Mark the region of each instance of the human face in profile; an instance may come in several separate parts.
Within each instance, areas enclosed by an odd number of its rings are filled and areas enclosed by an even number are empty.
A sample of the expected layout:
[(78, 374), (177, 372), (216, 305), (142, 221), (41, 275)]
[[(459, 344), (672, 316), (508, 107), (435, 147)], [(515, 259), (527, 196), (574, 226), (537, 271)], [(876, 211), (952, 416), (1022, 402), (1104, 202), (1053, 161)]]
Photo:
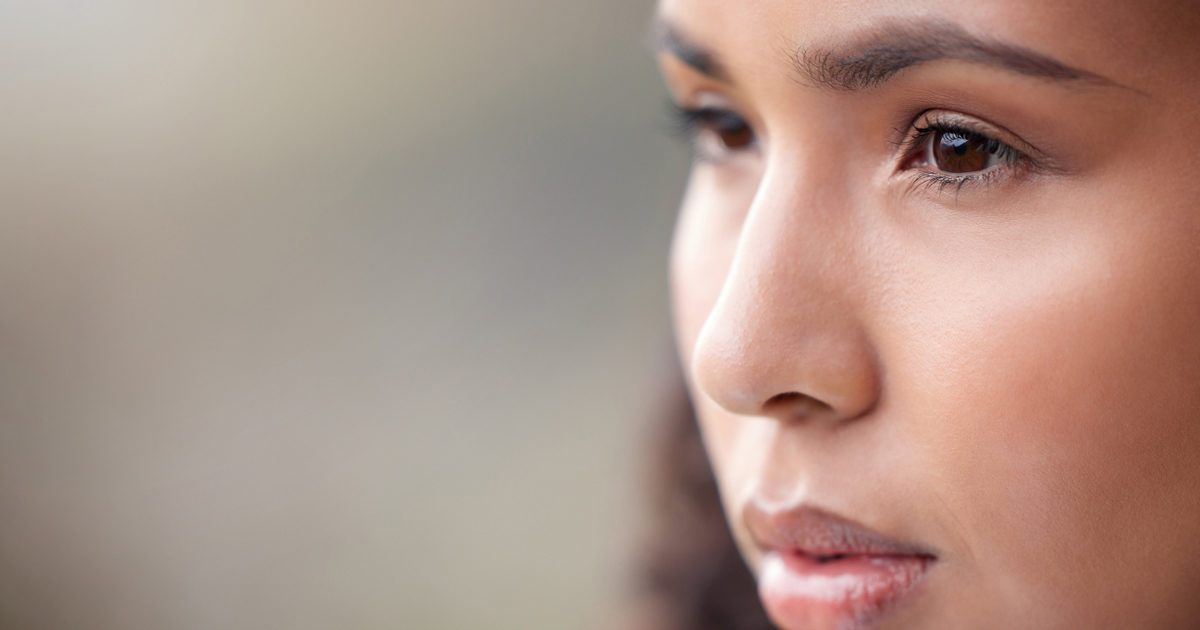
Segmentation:
[(672, 258), (672, 290), (679, 346), (730, 524), (772, 619), (783, 628), (1190, 628), (1200, 619), (1200, 113), (1200, 5), (1177, 1), (970, 1), (888, 2), (661, 0), (656, 20), (659, 65), (695, 143), (696, 158), (678, 224)]

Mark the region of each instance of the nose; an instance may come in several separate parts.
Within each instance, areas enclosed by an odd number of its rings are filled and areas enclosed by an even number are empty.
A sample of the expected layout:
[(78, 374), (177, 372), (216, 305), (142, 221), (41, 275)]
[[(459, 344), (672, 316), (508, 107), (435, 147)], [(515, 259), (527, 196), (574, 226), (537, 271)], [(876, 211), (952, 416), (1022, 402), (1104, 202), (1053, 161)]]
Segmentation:
[(860, 224), (851, 210), (849, 196), (833, 177), (800, 177), (767, 171), (742, 224), (741, 232), (725, 281), (692, 349), (691, 370), (696, 387), (724, 409), (738, 415), (770, 417), (785, 422), (826, 420), (838, 423), (864, 416), (876, 405), (881, 382), (877, 356), (863, 319), (869, 278), (864, 260), (866, 250)]

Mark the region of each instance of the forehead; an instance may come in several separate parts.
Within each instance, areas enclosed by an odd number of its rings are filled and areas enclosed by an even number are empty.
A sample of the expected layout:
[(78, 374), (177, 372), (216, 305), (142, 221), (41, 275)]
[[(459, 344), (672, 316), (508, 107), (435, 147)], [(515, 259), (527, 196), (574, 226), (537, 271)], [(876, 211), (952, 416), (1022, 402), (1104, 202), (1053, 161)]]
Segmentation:
[(1030, 49), (1148, 93), (1179, 87), (1181, 76), (1194, 85), (1200, 82), (1200, 0), (1069, 0), (1050, 2), (1043, 0), (935, 0), (922, 2), (819, 0), (660, 0), (659, 18), (673, 25), (697, 43), (716, 52), (735, 73), (776, 73), (798, 50), (836, 48), (870, 38), (873, 31), (904, 24), (939, 23), (959, 27), (971, 35)]

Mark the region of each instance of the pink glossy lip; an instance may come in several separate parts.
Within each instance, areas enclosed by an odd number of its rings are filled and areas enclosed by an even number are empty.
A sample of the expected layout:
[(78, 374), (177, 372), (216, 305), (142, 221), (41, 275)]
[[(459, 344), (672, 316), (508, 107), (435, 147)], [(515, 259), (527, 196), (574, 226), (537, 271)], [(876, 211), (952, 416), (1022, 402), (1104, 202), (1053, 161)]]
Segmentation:
[(786, 630), (856, 629), (868, 627), (881, 618), (907, 594), (912, 592), (936, 559), (936, 555), (926, 548), (893, 539), (826, 512), (808, 507), (776, 511), (762, 509), (752, 502), (743, 513), (749, 530), (762, 552), (762, 561), (758, 569), (759, 592), (768, 613), (776, 623)]

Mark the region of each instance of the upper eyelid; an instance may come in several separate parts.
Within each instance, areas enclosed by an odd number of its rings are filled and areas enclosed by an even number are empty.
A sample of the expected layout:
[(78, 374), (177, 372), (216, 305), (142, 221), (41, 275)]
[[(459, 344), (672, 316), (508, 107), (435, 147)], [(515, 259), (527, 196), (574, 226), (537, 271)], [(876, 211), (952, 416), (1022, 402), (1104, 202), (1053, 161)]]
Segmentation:
[(715, 86), (706, 82), (700, 83), (689, 83), (685, 85), (678, 85), (671, 89), (672, 101), (682, 108), (687, 109), (708, 109), (728, 111), (735, 114), (757, 131), (760, 127), (756, 112), (751, 102), (721, 86)]
[(1028, 159), (1029, 155), (1024, 151), (1003, 139), (989, 133), (958, 124), (950, 124), (943, 122), (931, 122), (921, 127), (917, 127), (915, 123), (911, 126), (910, 133), (897, 144), (903, 158), (906, 159), (918, 150), (922, 150), (936, 133), (953, 132), (971, 134), (999, 143), (1015, 154), (1014, 161), (1018, 159)]
[(707, 88), (686, 91), (675, 101), (680, 108), (695, 110), (705, 109), (730, 111), (746, 119), (743, 109), (736, 100), (717, 90)]
[(671, 98), (670, 105), (675, 114), (677, 119), (687, 117), (695, 118), (699, 114), (715, 114), (726, 115), (735, 117), (751, 128), (758, 136), (758, 128), (750, 116), (746, 114), (741, 106), (732, 99), (712, 90), (700, 90), (687, 94), (680, 98)]
[(1002, 126), (968, 114), (943, 109), (931, 108), (923, 111), (912, 120), (902, 132), (897, 144), (901, 144), (910, 139), (914, 130), (919, 126), (939, 128), (946, 127), (955, 128), (977, 134), (1003, 143), (1040, 166), (1050, 167), (1054, 163), (1042, 150), (1026, 141), (1018, 134)]
[(706, 126), (707, 118), (717, 117), (726, 118), (734, 118), (746, 125), (750, 126), (749, 122), (742, 116), (732, 109), (706, 106), (700, 107), (683, 106), (672, 102), (670, 109), (676, 124), (676, 130), (685, 134), (695, 133), (699, 128)]
[[(759, 148), (759, 139), (757, 131), (749, 121), (734, 108), (721, 105), (693, 106), (680, 104), (673, 100), (669, 104), (675, 120), (674, 128), (678, 136), (688, 141), (694, 162), (715, 164), (724, 162), (739, 155), (751, 152), (757, 152)], [(744, 147), (713, 149), (704, 145), (714, 141), (714, 136), (719, 136), (724, 130), (718, 129), (712, 118), (713, 115), (734, 117), (749, 129), (753, 139), (752, 143)]]

